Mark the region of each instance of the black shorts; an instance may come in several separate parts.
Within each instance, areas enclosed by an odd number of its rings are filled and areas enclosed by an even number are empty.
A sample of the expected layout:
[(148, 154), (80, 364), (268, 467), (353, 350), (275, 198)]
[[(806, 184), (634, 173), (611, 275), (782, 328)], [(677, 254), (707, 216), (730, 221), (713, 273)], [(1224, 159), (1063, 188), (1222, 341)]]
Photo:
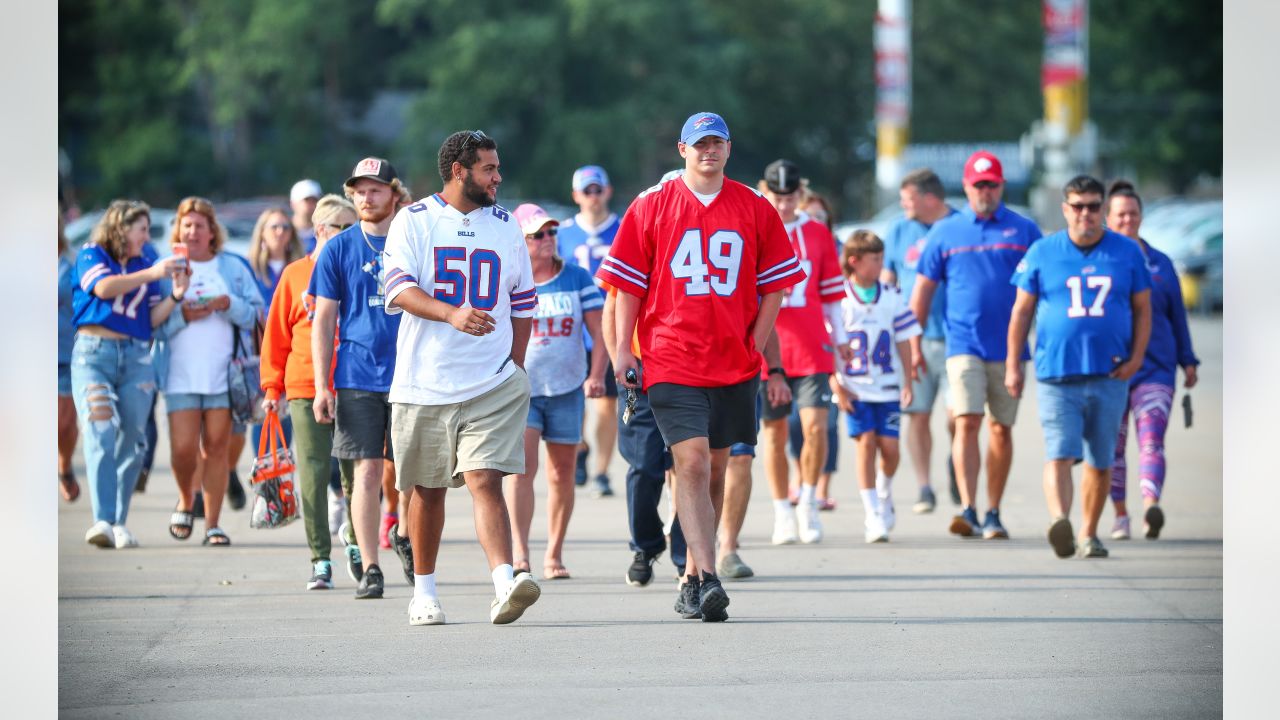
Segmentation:
[(830, 406), (832, 393), (829, 386), (829, 373), (817, 373), (811, 375), (787, 378), (787, 382), (792, 394), (792, 402), (774, 407), (770, 405), (767, 398), (767, 388), (763, 382), (760, 387), (762, 419), (766, 421), (774, 421), (789, 417), (793, 406), (800, 408), (809, 408), (816, 407), (825, 408)]
[(660, 382), (650, 387), (647, 394), (659, 430), (668, 448), (690, 438), (707, 437), (711, 449), (727, 448), (737, 443), (756, 444), (757, 435), (755, 405), (759, 379), (754, 377), (742, 383), (718, 387), (699, 387)]
[[(614, 375), (614, 369), (611, 362), (607, 362), (607, 364), (604, 381), (605, 389), (605, 397), (617, 398), (619, 395), (618, 389)], [(590, 370), (592, 357), (592, 350), (586, 350), (588, 373)]]
[(392, 460), (390, 433), (391, 407), (386, 393), (341, 388), (337, 390), (335, 401), (335, 428), (331, 456), (344, 460), (355, 460), (380, 458)]

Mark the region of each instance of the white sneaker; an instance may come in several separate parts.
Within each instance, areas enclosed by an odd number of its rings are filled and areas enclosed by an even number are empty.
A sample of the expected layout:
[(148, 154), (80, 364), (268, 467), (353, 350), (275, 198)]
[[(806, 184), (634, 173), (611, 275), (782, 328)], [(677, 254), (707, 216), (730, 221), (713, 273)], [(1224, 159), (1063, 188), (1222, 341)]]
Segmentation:
[(430, 625), (443, 625), (446, 621), (445, 614), (438, 599), (434, 598), (414, 596), (408, 607), (409, 624), (413, 626)]
[(892, 531), (896, 524), (896, 516), (893, 504), (892, 497), (887, 498), (881, 498), (879, 502), (880, 518), (886, 531)]
[(864, 539), (867, 544), (888, 542), (889, 538), (888, 530), (885, 526), (883, 519), (880, 515), (873, 514), (867, 516), (865, 520), (865, 528)]
[(138, 543), (136, 539), (128, 529), (123, 525), (116, 525), (112, 527), (114, 539), (114, 546), (117, 549), (132, 548), (138, 547)]
[(520, 573), (503, 597), (495, 597), (491, 605), (491, 623), (496, 624), (507, 624), (513, 622), (519, 618), (527, 608), (534, 604), (540, 597), (540, 587), (530, 573)]
[(772, 537), (772, 544), (776, 545), (793, 544), (799, 541), (796, 517), (793, 513), (789, 512), (782, 514), (775, 514), (775, 525)]
[(797, 505), (796, 510), (800, 541), (805, 544), (811, 544), (821, 542), (823, 535), (822, 527), (819, 517), (819, 508), (817, 502), (812, 502), (806, 505), (802, 504)]
[(98, 521), (86, 532), (85, 539), (87, 543), (103, 548), (111, 548), (115, 547), (115, 542), (111, 524), (104, 521)]

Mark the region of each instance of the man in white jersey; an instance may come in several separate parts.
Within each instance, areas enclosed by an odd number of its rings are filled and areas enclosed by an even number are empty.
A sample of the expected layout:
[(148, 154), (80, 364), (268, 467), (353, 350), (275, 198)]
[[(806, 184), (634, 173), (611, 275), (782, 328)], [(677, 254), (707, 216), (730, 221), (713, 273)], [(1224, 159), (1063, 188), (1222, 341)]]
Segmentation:
[(511, 215), (495, 203), (500, 176), (496, 143), (481, 131), (460, 131), (447, 137), (437, 155), (444, 190), (398, 212), (387, 240), (386, 307), (388, 313), (405, 311), (397, 341), (397, 362), (391, 388), (393, 444), (400, 492), (411, 493), (408, 525), (414, 550), (415, 593), (408, 610), (410, 625), (444, 624), (445, 616), (436, 593), (435, 567), (445, 516), (445, 491), (465, 484), (473, 495), (476, 533), (488, 560), (496, 595), (489, 612), (493, 624), (511, 623), (539, 598), (540, 588), (528, 572), (513, 578), (510, 522), (502, 491), (502, 476), (525, 471), (523, 433), (530, 401), (530, 383), (522, 367), (537, 298), (524, 235)]

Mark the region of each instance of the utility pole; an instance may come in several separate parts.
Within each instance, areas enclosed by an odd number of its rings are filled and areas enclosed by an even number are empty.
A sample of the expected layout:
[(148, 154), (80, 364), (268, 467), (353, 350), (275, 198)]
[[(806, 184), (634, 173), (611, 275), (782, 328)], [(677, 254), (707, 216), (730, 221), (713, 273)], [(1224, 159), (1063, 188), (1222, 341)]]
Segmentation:
[(878, 11), (875, 19), (874, 40), (877, 97), (875, 104), (877, 148), (876, 177), (876, 206), (870, 209), (869, 215), (882, 205), (898, 196), (898, 186), (905, 172), (904, 159), (909, 137), (909, 125), (911, 105), (911, 51), (910, 22), (911, 0), (878, 0)]

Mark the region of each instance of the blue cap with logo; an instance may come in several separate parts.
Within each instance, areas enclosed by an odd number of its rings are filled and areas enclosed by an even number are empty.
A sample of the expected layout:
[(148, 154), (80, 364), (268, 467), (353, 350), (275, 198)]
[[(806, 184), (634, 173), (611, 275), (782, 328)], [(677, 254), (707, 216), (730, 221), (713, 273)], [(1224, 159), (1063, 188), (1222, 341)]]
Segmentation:
[(572, 179), (572, 190), (580, 192), (592, 185), (598, 185), (603, 189), (610, 185), (608, 176), (606, 172), (602, 167), (595, 165), (589, 165), (578, 168), (574, 173)]
[(724, 120), (718, 114), (707, 112), (700, 112), (691, 115), (685, 123), (681, 131), (680, 142), (687, 145), (695, 143), (700, 139), (707, 136), (717, 136), (729, 141), (730, 136), (728, 127)]

